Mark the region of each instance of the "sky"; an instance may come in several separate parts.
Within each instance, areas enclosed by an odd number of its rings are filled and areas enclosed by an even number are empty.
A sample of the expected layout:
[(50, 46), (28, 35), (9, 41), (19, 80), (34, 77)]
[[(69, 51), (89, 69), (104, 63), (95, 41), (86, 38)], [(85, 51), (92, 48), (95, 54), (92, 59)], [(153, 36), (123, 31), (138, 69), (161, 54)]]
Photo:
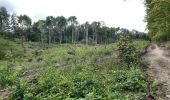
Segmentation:
[(26, 14), (31, 17), (33, 21), (36, 21), (40, 19), (45, 19), (47, 15), (48, 16), (64, 16), (67, 18), (70, 16), (76, 16), (80, 24), (84, 23), (87, 21), (91, 22), (94, 21), (104, 21), (106, 26), (113, 27), (117, 27), (126, 28), (131, 30), (133, 29), (138, 30), (142, 32), (144, 32), (146, 28), (146, 24), (144, 21), (145, 12), (145, 8), (143, 3), (142, 0), (91, 0), (0, 0), (0, 6), (5, 6), (11, 14), (12, 13), (17, 13), (17, 15), (24, 14)]

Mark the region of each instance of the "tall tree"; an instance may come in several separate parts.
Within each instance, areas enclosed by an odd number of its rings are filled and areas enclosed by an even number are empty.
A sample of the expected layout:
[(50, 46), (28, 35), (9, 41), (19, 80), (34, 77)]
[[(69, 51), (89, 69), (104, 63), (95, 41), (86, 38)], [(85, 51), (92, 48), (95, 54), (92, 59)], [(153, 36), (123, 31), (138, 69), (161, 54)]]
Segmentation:
[(48, 44), (52, 43), (51, 42), (51, 35), (54, 28), (54, 23), (55, 25), (54, 21), (55, 23), (55, 18), (53, 16), (49, 16), (47, 17), (46, 18), (46, 27), (48, 31)]
[(37, 29), (38, 33), (39, 33), (41, 46), (45, 45), (44, 44), (44, 38), (43, 38), (46, 30), (45, 25), (45, 21), (44, 20), (40, 20), (36, 22), (33, 26), (34, 27)]
[(56, 18), (58, 29), (59, 27), (59, 33), (60, 45), (62, 42), (62, 37), (63, 39), (62, 35), (63, 36), (62, 34), (64, 33), (65, 28), (67, 24), (67, 21), (65, 17), (63, 16), (59, 16)]
[(76, 16), (71, 16), (68, 18), (68, 22), (71, 26), (72, 32), (72, 43), (74, 43), (74, 36), (75, 26), (78, 24)]
[(31, 28), (32, 21), (30, 17), (26, 15), (20, 15), (18, 18), (19, 25), (20, 29), (20, 33), (22, 45), (23, 48), (24, 46), (24, 37), (25, 39), (28, 37), (26, 37), (29, 29)]
[(104, 42), (105, 44), (106, 40), (105, 42), (106, 38), (105, 40), (106, 36), (106, 26), (104, 21), (100, 21), (101, 26), (101, 30), (102, 34), (101, 33), (102, 37), (100, 41), (102, 44)]
[(99, 23), (101, 22), (98, 22), (94, 21), (93, 23), (92, 21), (92, 25), (91, 23), (93, 30), (93, 40), (96, 40), (96, 45), (97, 43), (97, 34), (101, 24)]
[(169, 35), (170, 29), (170, 0), (145, 0), (145, 5), (147, 9), (146, 8), (147, 16), (146, 14), (147, 27), (149, 31), (149, 35), (151, 39), (156, 40), (169, 40), (170, 38), (170, 33)]
[(18, 37), (19, 37), (18, 31), (19, 27), (18, 25), (19, 25), (18, 21), (18, 17), (17, 17), (16, 13), (15, 13), (11, 15), (10, 22), (11, 29), (13, 38), (14, 40), (15, 36)]
[(8, 26), (9, 22), (8, 24), (9, 20), (9, 15), (5, 7), (0, 7), (0, 30), (2, 33), (7, 31), (8, 27)]
[(88, 43), (88, 36), (89, 26), (89, 22), (86, 22), (85, 25), (86, 38), (86, 46)]

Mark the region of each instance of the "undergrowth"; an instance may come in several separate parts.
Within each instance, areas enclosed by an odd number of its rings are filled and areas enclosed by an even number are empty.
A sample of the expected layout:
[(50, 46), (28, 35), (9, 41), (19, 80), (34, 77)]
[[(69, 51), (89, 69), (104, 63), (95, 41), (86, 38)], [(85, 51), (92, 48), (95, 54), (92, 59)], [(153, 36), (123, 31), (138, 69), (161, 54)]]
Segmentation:
[[(44, 99), (49, 100), (111, 100), (142, 100), (143, 96), (147, 95), (147, 91), (148, 79), (145, 77), (140, 69), (140, 61), (136, 64), (129, 67), (125, 62), (121, 62), (118, 58), (118, 54), (117, 47), (115, 44), (92, 46), (82, 45), (55, 45), (47, 49), (36, 49), (29, 44), (26, 44), (29, 46), (25, 55), (30, 55), (27, 57), (16, 58), (13, 64), (13, 68), (9, 70), (6, 63), (7, 59), (5, 60), (1, 60), (0, 63), (3, 63), (1, 69), (2, 73), (0, 76), (4, 80), (0, 80), (0, 84), (3, 89), (12, 86), (13, 90), (10, 97), (11, 100), (40, 100)], [(38, 69), (43, 67), (43, 70), (37, 72), (25, 77), (20, 76), (21, 73), (26, 72), (30, 70)], [(135, 41), (135, 47), (138, 51), (139, 47), (141, 49), (148, 43), (144, 41)], [(23, 58), (24, 60), (20, 60)], [(21, 49), (17, 50), (20, 51)]]

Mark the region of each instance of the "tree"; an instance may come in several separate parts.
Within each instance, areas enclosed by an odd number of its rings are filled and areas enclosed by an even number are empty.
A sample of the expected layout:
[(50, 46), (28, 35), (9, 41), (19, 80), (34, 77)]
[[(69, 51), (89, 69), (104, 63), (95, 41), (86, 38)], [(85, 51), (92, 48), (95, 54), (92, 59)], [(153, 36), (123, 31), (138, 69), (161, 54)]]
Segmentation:
[(22, 47), (24, 47), (24, 37), (27, 41), (26, 37), (27, 39), (26, 35), (27, 36), (28, 31), (31, 27), (32, 21), (30, 17), (26, 15), (20, 15), (18, 18), (19, 25), (20, 29), (20, 33), (21, 37)]
[(96, 45), (98, 43), (97, 40), (97, 34), (101, 24), (99, 23), (101, 22), (98, 22), (94, 21), (93, 23), (92, 21), (92, 25), (91, 23), (93, 30), (93, 39), (94, 41), (96, 37)]
[(34, 31), (37, 30), (36, 32), (40, 33), (38, 34), (40, 37), (41, 46), (44, 45), (44, 38), (43, 38), (46, 30), (45, 25), (45, 21), (44, 20), (40, 20), (38, 21), (33, 25), (33, 29)]
[(14, 40), (15, 36), (19, 37), (18, 30), (19, 28), (18, 24), (19, 26), (18, 18), (16, 14), (15, 13), (11, 15), (11, 20), (10, 21), (11, 29), (13, 38)]
[(104, 21), (100, 21), (101, 27), (101, 33), (103, 34), (100, 34), (101, 36), (100, 42), (102, 43), (105, 42), (106, 38), (105, 40), (106, 34), (106, 26)]
[[(17, 16), (15, 13), (11, 15), (9, 15), (6, 9), (7, 8), (1, 7), (0, 10), (0, 33), (3, 33), (4, 36), (9, 38), (13, 40), (15, 38), (21, 38), (22, 46), (23, 48), (24, 46), (24, 39), (27, 41), (39, 42), (42, 46), (44, 44), (44, 40), (45, 41), (49, 44), (56, 41), (62, 43), (66, 43), (64, 42), (71, 43), (78, 43), (83, 42), (87, 44), (92, 43), (95, 41), (96, 44), (101, 43), (110, 43), (114, 42), (122, 35), (127, 35), (133, 38), (134, 39), (147, 39), (147, 35), (145, 33), (134, 30), (132, 31), (127, 30), (129, 29), (121, 28), (107, 27), (102, 20), (99, 22), (95, 21), (91, 23), (87, 22), (83, 24), (78, 24), (78, 22), (76, 16), (71, 16), (67, 19), (63, 16), (54, 17), (52, 16), (48, 16), (47, 15), (46, 20), (40, 20), (36, 22), (32, 25), (31, 17), (30, 19), (28, 15), (23, 15)], [(164, 17), (163, 14), (161, 14), (161, 15), (163, 19), (160, 20), (159, 16), (153, 15), (155, 14), (150, 13), (151, 15), (147, 17), (147, 21), (151, 23), (147, 25), (150, 30), (150, 35), (156, 37), (160, 37), (158, 36), (164, 37), (168, 36), (169, 28), (169, 16)], [(161, 5), (163, 5), (166, 7), (155, 7), (158, 9), (155, 11), (160, 10), (157, 8), (159, 8), (163, 9), (160, 11), (164, 11), (165, 8), (166, 15), (169, 11), (169, 7), (168, 4), (161, 3)], [(151, 8), (149, 4), (148, 6), (148, 10), (149, 12)], [(157, 22), (153, 21), (152, 18), (156, 18)], [(157, 34), (157, 33), (161, 33), (161, 34), (162, 35)], [(155, 12), (158, 13), (162, 13), (162, 12)], [(155, 26), (160, 26), (159, 28)], [(162, 30), (158, 32), (157, 32), (158, 30)], [(161, 23), (165, 23), (166, 24), (161, 24)], [(163, 36), (162, 32), (163, 33), (165, 33)], [(152, 12), (155, 10), (151, 10)], [(151, 34), (154, 33), (156, 34)]]
[(75, 26), (78, 24), (76, 16), (71, 16), (68, 18), (68, 22), (71, 26), (72, 32), (72, 43), (74, 43), (74, 34)]
[(108, 42), (112, 43), (116, 41), (116, 28), (112, 27), (110, 29), (110, 35), (111, 33), (110, 37), (110, 41)]
[(64, 30), (67, 24), (67, 21), (65, 17), (64, 16), (60, 16), (56, 18), (56, 20), (59, 31), (60, 45), (62, 42), (62, 37), (63, 39), (62, 35), (62, 32), (64, 32)]
[(170, 33), (169, 35), (170, 29), (170, 1), (168, 0), (145, 0), (145, 5), (147, 9), (146, 10), (147, 16), (146, 14), (147, 27), (149, 31), (148, 33), (151, 39), (154, 40), (169, 40), (170, 38)]
[(49, 16), (47, 17), (46, 18), (46, 24), (45, 24), (48, 31), (48, 44), (52, 43), (51, 42), (51, 35), (54, 28), (54, 26), (55, 18), (53, 16)]
[(86, 22), (85, 25), (86, 38), (86, 46), (88, 43), (88, 36), (89, 26), (89, 22)]
[(7, 32), (9, 23), (9, 15), (5, 7), (0, 7), (0, 32), (5, 33), (3, 32)]

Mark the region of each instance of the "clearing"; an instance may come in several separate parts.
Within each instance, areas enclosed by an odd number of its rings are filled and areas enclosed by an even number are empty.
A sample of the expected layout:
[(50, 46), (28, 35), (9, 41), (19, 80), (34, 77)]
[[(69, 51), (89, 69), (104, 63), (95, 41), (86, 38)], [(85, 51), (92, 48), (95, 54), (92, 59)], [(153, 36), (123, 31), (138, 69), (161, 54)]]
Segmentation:
[[(23, 53), (22, 49), (19, 44), (14, 42), (10, 42), (15, 50), (13, 50), (13, 54), (15, 58), (12, 64), (8, 59), (0, 60), (0, 72), (2, 72), (0, 75), (4, 80), (0, 80), (1, 89), (0, 94), (0, 99), (4, 100), (9, 99), (13, 100), (19, 97), (23, 99), (36, 100), (48, 99), (49, 100), (65, 100), (67, 99), (72, 100), (85, 99), (83, 100), (89, 99), (128, 100), (140, 100), (147, 95), (147, 86), (148, 82), (140, 69), (140, 66), (136, 66), (131, 68), (128, 68), (127, 64), (120, 61), (117, 57), (117, 47), (115, 43), (106, 45), (95, 45), (97, 46), (89, 45), (83, 45), (79, 44), (75, 45), (68, 44), (58, 45), (53, 44), (48, 46), (48, 48), (40, 48), (34, 43), (25, 43), (26, 53)], [(140, 51), (148, 45), (148, 41), (134, 41), (134, 44), (137, 50)], [(5, 52), (10, 50), (9, 46), (5, 46), (2, 44)], [(7, 62), (9, 63), (10, 67), (7, 67)], [(5, 39), (2, 43), (6, 43)]]

